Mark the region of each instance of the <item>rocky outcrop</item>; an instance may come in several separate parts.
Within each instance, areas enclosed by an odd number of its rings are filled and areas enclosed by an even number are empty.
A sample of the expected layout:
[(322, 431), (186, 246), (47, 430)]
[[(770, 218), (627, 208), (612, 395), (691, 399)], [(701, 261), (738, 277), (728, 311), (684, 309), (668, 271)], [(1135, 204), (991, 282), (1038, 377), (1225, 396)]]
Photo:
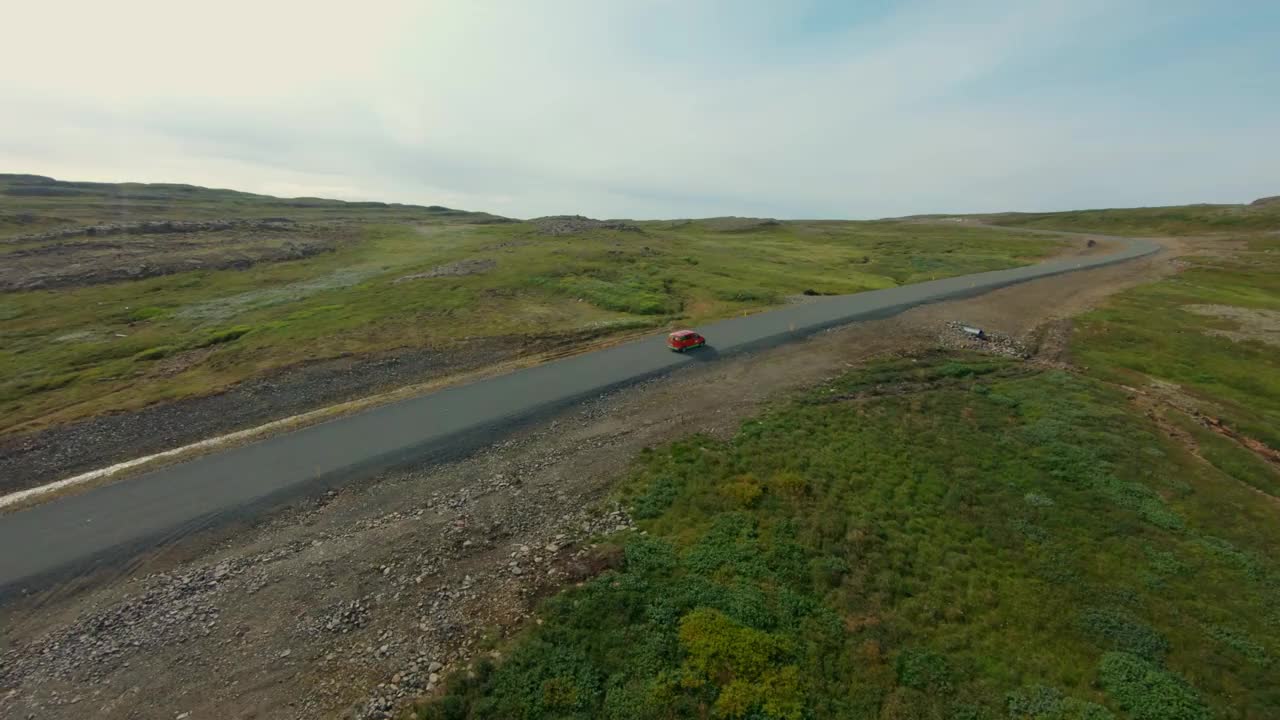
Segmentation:
[(110, 223), (59, 228), (54, 230), (10, 238), (9, 241), (22, 243), (41, 242), (80, 237), (98, 237), (124, 234), (139, 235), (226, 231), (231, 230), (255, 230), (286, 231), (292, 229), (293, 223), (287, 218), (270, 218), (262, 220), (226, 220), (192, 221), (173, 220), (163, 221), (148, 221), (132, 223)]
[(479, 274), (487, 272), (496, 267), (496, 261), (489, 259), (465, 259), (460, 261), (437, 266), (428, 271), (398, 278), (393, 283), (398, 284), (402, 282), (442, 277), (455, 277)]
[(611, 230), (640, 233), (644, 231), (639, 226), (623, 220), (598, 220), (579, 215), (551, 216), (537, 218), (529, 221), (538, 233), (543, 235), (558, 236), (574, 235), (597, 230)]

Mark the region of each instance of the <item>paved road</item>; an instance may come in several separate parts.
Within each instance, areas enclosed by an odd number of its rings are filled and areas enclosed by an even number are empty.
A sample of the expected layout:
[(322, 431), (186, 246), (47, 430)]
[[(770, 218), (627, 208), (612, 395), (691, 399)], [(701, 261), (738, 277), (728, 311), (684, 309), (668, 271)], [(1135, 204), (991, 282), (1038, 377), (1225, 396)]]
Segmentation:
[(700, 327), (710, 347), (684, 356), (667, 351), (660, 335), (390, 404), (193, 460), (0, 517), (0, 596), (36, 588), (55, 578), (127, 557), (132, 552), (232, 517), (242, 516), (283, 501), (289, 496), (360, 478), (410, 460), (463, 452), (491, 440), (503, 427), (688, 363), (713, 361), (722, 355), (765, 347), (847, 322), (887, 317), (921, 304), (973, 295), (1022, 281), (1119, 262), (1156, 252), (1160, 246), (1146, 240), (1124, 240), (1116, 253), (1051, 261), (1043, 264), (830, 298)]

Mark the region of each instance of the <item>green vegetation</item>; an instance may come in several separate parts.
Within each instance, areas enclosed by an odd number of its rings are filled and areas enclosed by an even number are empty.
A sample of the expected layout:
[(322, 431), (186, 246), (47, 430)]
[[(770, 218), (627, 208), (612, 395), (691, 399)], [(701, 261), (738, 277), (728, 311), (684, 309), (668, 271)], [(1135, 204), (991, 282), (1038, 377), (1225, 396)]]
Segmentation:
[[(1260, 233), (1226, 238), (1210, 244), (1210, 254), (1183, 258), (1189, 267), (1174, 277), (1122, 293), (1103, 307), (1078, 319), (1074, 343), (1076, 359), (1100, 377), (1133, 386), (1146, 386), (1153, 380), (1172, 385), (1215, 413), (1232, 428), (1280, 451), (1280, 351), (1275, 343), (1280, 336), (1280, 234)], [(1280, 490), (1260, 460), (1199, 426), (1185, 426), (1203, 444), (1206, 458), (1229, 474), (1279, 498)]]
[(1179, 677), (1151, 662), (1127, 653), (1113, 652), (1105, 655), (1099, 669), (1102, 687), (1114, 698), (1117, 705), (1128, 712), (1136, 720), (1208, 720), (1210, 715), (1196, 690)]
[(1070, 230), (1119, 235), (1188, 235), (1229, 232), (1242, 232), (1273, 229), (1280, 225), (1280, 201), (1274, 198), (1249, 205), (1195, 205), (1141, 208), (1088, 210), (1046, 213), (1006, 213), (982, 217), (986, 222), (1005, 226), (1055, 230)]
[(0, 215), (15, 218), (19, 207), (29, 214), (88, 220), (117, 219), (115, 209), (128, 208), (128, 219), (187, 216), (205, 218), (286, 216), (349, 234), (333, 252), (239, 269), (192, 271), (119, 283), (0, 294), (0, 402), (1, 432), (37, 427), (212, 391), (276, 368), (319, 359), (413, 347), (465, 352), (476, 346), (497, 362), (521, 351), (526, 339), (595, 338), (755, 312), (803, 292), (848, 293), (1032, 262), (1060, 247), (1055, 239), (982, 229), (897, 223), (779, 222), (713, 220), (639, 223), (639, 231), (594, 229), (568, 235), (545, 235), (532, 223), (495, 223), (491, 217), (429, 208), (284, 200), (182, 186), (102, 186), (73, 183), (70, 190), (98, 195), (6, 195), (0, 192)]
[[(1264, 450), (1280, 448), (1280, 365), (1273, 341), (1280, 310), (1280, 204), (991, 215), (988, 222), (1019, 227), (1141, 235), (1218, 233), (1179, 275), (1123, 293), (1077, 322), (1072, 351), (1083, 372), (1050, 371), (1009, 360), (943, 354), (875, 363), (777, 404), (726, 441), (697, 436), (642, 453), (618, 491), (640, 529), (604, 539), (597, 551), (622, 558), (609, 571), (547, 600), (538, 620), (500, 648), (502, 657), (457, 674), (416, 713), (430, 720), (590, 718), (1053, 720), (1248, 720), (1280, 716), (1275, 658), (1280, 650), (1280, 474)], [(603, 335), (753, 312), (798, 294), (848, 293), (1029, 262), (1054, 250), (1054, 241), (964, 225), (713, 220), (638, 223), (639, 230), (595, 229), (565, 236), (449, 209), (282, 200), (178, 186), (105, 186), (35, 182), (19, 192), (0, 192), (0, 236), (135, 213), (172, 213), (178, 195), (189, 217), (274, 217), (286, 205), (310, 223), (343, 219), (353, 236), (332, 253), (238, 270), (191, 272), (112, 285), (0, 295), (0, 406), (9, 428), (57, 421), (207, 391), (291, 362), (405, 346), (464, 349), (471, 338)], [(1212, 410), (1224, 427), (1208, 425), (1160, 404), (1150, 417), (1126, 387)]]
[(728, 442), (697, 436), (643, 453), (621, 492), (641, 531), (614, 537), (626, 552), (623, 565), (547, 601), (539, 620), (504, 648), (504, 659), (450, 679), (447, 693), (419, 710), (422, 718), (883, 718), (1146, 719), (1259, 718), (1280, 715), (1280, 697), (1269, 660), (1280, 647), (1280, 538), (1273, 508), (1163, 434), (1106, 382), (989, 358), (942, 355), (878, 363), (807, 392), (750, 421)]

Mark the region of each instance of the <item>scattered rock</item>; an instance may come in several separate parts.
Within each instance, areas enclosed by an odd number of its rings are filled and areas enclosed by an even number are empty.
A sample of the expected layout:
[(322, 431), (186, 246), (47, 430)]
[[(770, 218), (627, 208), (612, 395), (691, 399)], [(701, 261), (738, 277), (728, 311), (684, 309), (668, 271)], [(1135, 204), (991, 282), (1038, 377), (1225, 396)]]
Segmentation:
[(466, 259), (459, 261), (437, 266), (426, 272), (399, 277), (393, 283), (397, 284), (408, 281), (433, 278), (465, 276), (485, 273), (496, 267), (496, 261), (491, 259)]
[(348, 633), (363, 627), (368, 619), (369, 608), (365, 601), (358, 599), (342, 603), (330, 612), (320, 626), (324, 631), (342, 634)]
[(9, 239), (10, 241), (26, 244), (78, 237), (101, 237), (117, 235), (142, 235), (223, 231), (240, 229), (253, 230), (287, 231), (293, 228), (293, 222), (287, 218), (269, 218), (261, 220), (247, 220), (241, 219), (204, 221), (160, 220), (129, 223), (110, 223), (82, 226), (65, 227), (40, 233), (24, 235)]
[(612, 230), (628, 232), (644, 233), (640, 227), (632, 223), (622, 220), (609, 220), (603, 221), (589, 218), (579, 215), (570, 216), (548, 216), (534, 219), (529, 221), (534, 227), (538, 234), (553, 236), (575, 235), (598, 230)]
[(72, 226), (5, 240), (24, 245), (5, 254), (6, 262), (0, 269), (0, 291), (47, 289), (117, 282), (195, 270), (216, 269), (244, 269), (258, 263), (300, 259), (335, 250), (340, 239), (330, 231), (291, 223), (247, 220), (179, 221), (175, 220)]
[(1030, 358), (1032, 354), (1022, 343), (1004, 334), (973, 325), (956, 321), (946, 322), (939, 334), (939, 344), (946, 348), (976, 351), (1007, 356), (1020, 359)]

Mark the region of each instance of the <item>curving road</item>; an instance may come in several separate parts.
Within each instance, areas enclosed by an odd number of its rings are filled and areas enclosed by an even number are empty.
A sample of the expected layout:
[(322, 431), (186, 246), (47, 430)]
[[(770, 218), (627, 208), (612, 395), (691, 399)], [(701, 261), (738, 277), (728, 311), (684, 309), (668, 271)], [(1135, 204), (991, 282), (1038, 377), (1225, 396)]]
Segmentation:
[(711, 346), (684, 356), (667, 351), (660, 335), (397, 402), (202, 457), (0, 517), (0, 597), (37, 588), (58, 577), (90, 569), (174, 537), (276, 504), (290, 496), (365, 477), (401, 463), (466, 452), (487, 442), (507, 426), (551, 412), (579, 400), (695, 362), (712, 361), (722, 355), (767, 347), (790, 339), (849, 322), (890, 316), (921, 304), (974, 295), (1027, 280), (1116, 263), (1154, 253), (1161, 247), (1151, 241), (1116, 238), (1122, 249), (1111, 254), (1056, 260), (1041, 264), (836, 297), (715, 323), (700, 328)]

